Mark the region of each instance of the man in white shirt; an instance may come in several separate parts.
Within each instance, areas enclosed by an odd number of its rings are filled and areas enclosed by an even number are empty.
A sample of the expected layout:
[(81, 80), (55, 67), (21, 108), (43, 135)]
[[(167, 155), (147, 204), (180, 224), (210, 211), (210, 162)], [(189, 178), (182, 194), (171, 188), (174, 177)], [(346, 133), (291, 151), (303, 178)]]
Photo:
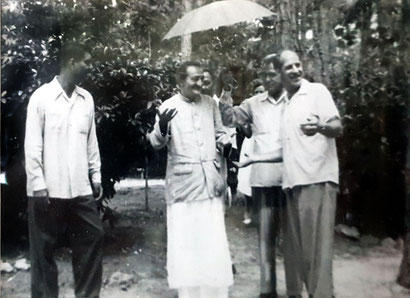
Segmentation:
[(203, 71), (199, 63), (187, 61), (180, 65), (177, 75), (180, 92), (164, 102), (159, 108), (157, 120), (149, 137), (152, 146), (157, 149), (167, 146), (168, 152), (165, 188), (165, 194), (167, 205), (167, 260), (168, 280), (170, 288), (178, 289), (179, 298), (228, 298), (228, 287), (233, 284), (232, 265), (225, 228), (223, 199), (224, 183), (219, 171), (216, 148), (218, 143), (223, 147), (230, 140), (222, 125), (218, 108), (215, 101), (209, 96), (200, 93), (204, 78)]
[(30, 99), (27, 111), (25, 142), (25, 154), (27, 181), (31, 270), (31, 285), (32, 297), (58, 297), (58, 270), (53, 257), (54, 247), (61, 232), (67, 229), (71, 244), (75, 291), (76, 297), (98, 297), (102, 280), (103, 229), (95, 203), (95, 197), (99, 197), (101, 190), (100, 158), (94, 118), (94, 103), (91, 94), (76, 85), (83, 80), (90, 65), (91, 56), (80, 44), (67, 44), (61, 50), (61, 73), (49, 83), (42, 86), (34, 92)]
[(281, 77), (283, 85), (286, 90), (286, 106), (283, 118), (283, 150), (276, 150), (263, 154), (255, 154), (237, 165), (241, 167), (254, 163), (267, 162), (283, 162), (283, 188), (286, 194), (284, 246), (284, 256), (287, 290), (289, 298), (301, 298), (304, 284), (309, 294), (309, 298), (328, 298), (333, 296), (333, 281), (332, 270), (334, 227), (339, 176), (339, 171), (335, 139), (342, 131), (340, 116), (330, 93), (326, 87), (319, 83), (311, 83), (303, 78), (303, 68), (298, 56), (295, 52), (287, 50), (281, 53), (279, 61)]
[(310, 298), (328, 298), (333, 296), (332, 262), (333, 254), (333, 239), (336, 203), (336, 197), (338, 189), (339, 173), (335, 139), (340, 133), (342, 129), (340, 116), (330, 93), (326, 87), (319, 83), (311, 83), (304, 79), (302, 65), (297, 54), (291, 51), (283, 51), (280, 56), (282, 82), (287, 92), (287, 98), (283, 121), (283, 187), (286, 193), (286, 219), (284, 243), (284, 254), (287, 289), (289, 297), (300, 297), (305, 283)]
[[(239, 106), (233, 106), (233, 101), (229, 91), (224, 91), (220, 99), (219, 107), (224, 125), (234, 127), (250, 125), (252, 130), (253, 146), (253, 154), (262, 155), (282, 147), (281, 136), (282, 117), (285, 104), (284, 95), (278, 68), (278, 58), (274, 55), (268, 55), (263, 62), (263, 69), (261, 74), (266, 91), (244, 100)], [(276, 254), (275, 250), (279, 223), (279, 209), (283, 206), (284, 199), (282, 188), (282, 163), (257, 163), (252, 166), (250, 182), (252, 189), (252, 196), (258, 212), (259, 223), (258, 227), (260, 256), (260, 297), (277, 297), (276, 288)], [(228, 89), (225, 83), (224, 89)]]

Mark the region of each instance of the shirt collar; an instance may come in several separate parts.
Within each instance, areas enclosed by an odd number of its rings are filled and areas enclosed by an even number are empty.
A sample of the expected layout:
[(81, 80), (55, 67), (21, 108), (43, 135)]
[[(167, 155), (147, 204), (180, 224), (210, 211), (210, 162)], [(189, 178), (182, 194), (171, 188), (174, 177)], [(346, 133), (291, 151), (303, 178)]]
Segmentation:
[(182, 95), (181, 92), (179, 92), (180, 98), (184, 101), (188, 103), (194, 103), (199, 102), (202, 96), (202, 94), (197, 98), (194, 100), (192, 100)]
[(296, 93), (296, 94), (300, 95), (304, 94), (308, 94), (309, 85), (309, 81), (305, 80), (307, 79), (302, 79), (302, 81), (301, 85), (299, 89)]
[[(57, 76), (55, 76), (53, 80), (50, 83), (50, 84), (52, 88), (51, 93), (52, 91), (52, 97), (56, 100), (61, 96), (68, 97), (66, 94), (57, 78), (59, 77)], [(83, 99), (85, 99), (85, 96), (80, 88), (76, 85), (74, 89), (72, 97), (73, 97), (74, 93), (78, 96)], [(66, 100), (68, 99), (66, 98), (65, 98)]]
[[(303, 95), (308, 94), (308, 91), (310, 82), (305, 79), (302, 79), (302, 81), (301, 85), (299, 89), (293, 96), (293, 97), (299, 95)], [(291, 101), (290, 100), (288, 96), (288, 92), (286, 90), (285, 92), (285, 97), (287, 102)]]
[(286, 91), (282, 92), (278, 99), (276, 100), (271, 96), (269, 95), (268, 91), (264, 91), (266, 92), (262, 93), (259, 95), (257, 96), (260, 96), (260, 100), (263, 101), (267, 100), (273, 104), (276, 105), (278, 104), (286, 98)]

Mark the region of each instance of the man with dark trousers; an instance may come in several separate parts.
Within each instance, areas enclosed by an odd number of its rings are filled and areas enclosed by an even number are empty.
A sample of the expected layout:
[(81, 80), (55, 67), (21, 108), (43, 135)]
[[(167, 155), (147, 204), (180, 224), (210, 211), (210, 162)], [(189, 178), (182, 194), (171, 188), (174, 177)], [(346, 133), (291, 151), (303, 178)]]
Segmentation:
[(75, 292), (75, 297), (99, 297), (102, 279), (103, 230), (94, 199), (101, 194), (100, 158), (94, 116), (94, 102), (90, 93), (76, 85), (83, 80), (90, 65), (91, 56), (81, 44), (66, 44), (61, 50), (61, 65), (60, 74), (49, 83), (43, 85), (34, 92), (30, 99), (27, 111), (25, 146), (29, 224), (30, 255), (31, 263), (31, 289), (32, 297), (58, 297), (58, 271), (53, 255), (55, 245), (60, 234), (67, 229), (71, 245)]
[(333, 297), (333, 279), (332, 270), (334, 228), (336, 205), (336, 198), (338, 190), (339, 172), (335, 138), (342, 132), (342, 125), (339, 113), (328, 89), (320, 83), (312, 83), (304, 79), (303, 66), (298, 56), (294, 51), (286, 50), (281, 53), (279, 60), (280, 73), (283, 85), (286, 91), (286, 106), (283, 116), (282, 140), (283, 148), (276, 149), (264, 154), (251, 154), (246, 161), (242, 161), (237, 165), (241, 167), (262, 162), (283, 162), (283, 180), (282, 185), (286, 195), (286, 203), (284, 212), (284, 259), (287, 289), (287, 293), (290, 298), (302, 298), (303, 285), (305, 285), (310, 298), (328, 298)]
[[(282, 147), (280, 134), (283, 110), (285, 106), (284, 95), (279, 72), (277, 68), (279, 62), (276, 56), (272, 54), (264, 58), (261, 76), (266, 91), (244, 100), (239, 106), (234, 106), (229, 90), (229, 82), (224, 83), (224, 90), (221, 96), (219, 106), (224, 126), (237, 126), (235, 127), (250, 125), (254, 142), (253, 152), (258, 155), (262, 155)], [(256, 163), (251, 170), (251, 178), (252, 196), (258, 213), (259, 223), (258, 227), (260, 258), (260, 297), (277, 297), (276, 289), (275, 250), (279, 224), (279, 210), (284, 200), (282, 189), (282, 163)]]

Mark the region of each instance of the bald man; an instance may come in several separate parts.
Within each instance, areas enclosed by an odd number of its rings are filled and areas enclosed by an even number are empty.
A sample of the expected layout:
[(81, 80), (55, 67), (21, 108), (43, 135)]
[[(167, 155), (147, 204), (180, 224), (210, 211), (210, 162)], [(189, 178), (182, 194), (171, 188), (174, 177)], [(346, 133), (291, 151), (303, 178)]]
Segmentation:
[(301, 297), (303, 286), (305, 284), (310, 297), (319, 298), (331, 298), (333, 294), (332, 262), (333, 254), (333, 234), (339, 178), (338, 160), (337, 156), (335, 138), (341, 133), (342, 127), (339, 113), (327, 88), (319, 83), (311, 83), (304, 79), (302, 64), (297, 54), (291, 51), (283, 51), (280, 56), (281, 77), (283, 85), (287, 93), (286, 107), (283, 118), (283, 185), (286, 195), (286, 216), (284, 247), (286, 280), (289, 297)]

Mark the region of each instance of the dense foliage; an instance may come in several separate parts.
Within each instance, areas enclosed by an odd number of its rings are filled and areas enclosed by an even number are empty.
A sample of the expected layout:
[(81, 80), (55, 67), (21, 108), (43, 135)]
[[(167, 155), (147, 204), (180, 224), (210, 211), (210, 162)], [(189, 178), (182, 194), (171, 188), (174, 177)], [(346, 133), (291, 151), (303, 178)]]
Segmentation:
[[(401, 232), (404, 195), (403, 165), (406, 141), (403, 128), (408, 95), (409, 62), (403, 58), (407, 41), (403, 39), (407, 11), (404, 7), (405, 0), (391, 2), (384, 0), (377, 1), (287, 0), (276, 1), (260, 0), (261, 4), (277, 12), (277, 16), (256, 21), (193, 34), (193, 57), (206, 61), (215, 75), (222, 66), (232, 68), (240, 86), (234, 95), (238, 103), (247, 95), (250, 81), (255, 78), (260, 60), (264, 55), (285, 48), (296, 50), (301, 54), (308, 78), (325, 83), (330, 88), (342, 115), (345, 128), (343, 137), (338, 140), (341, 171), (340, 220), (345, 220), (348, 214), (353, 214), (353, 222), (364, 231), (379, 231), (393, 235)], [(114, 184), (125, 176), (134, 175), (149, 162), (150, 173), (161, 176), (164, 170), (164, 152), (156, 153), (146, 143), (145, 134), (152, 127), (156, 105), (176, 91), (175, 68), (180, 62), (180, 40), (176, 38), (164, 41), (160, 40), (183, 13), (181, 1), (144, 0), (140, 1), (113, 0), (61, 1), (6, 1), (2, 11), (2, 171), (7, 170), (9, 182), (2, 204), (8, 205), (1, 209), (15, 219), (15, 213), (6, 210), (24, 210), (24, 175), (22, 147), (26, 106), (31, 93), (42, 84), (51, 80), (58, 70), (58, 51), (62, 42), (75, 39), (84, 41), (91, 50), (94, 66), (83, 86), (93, 94), (96, 106), (97, 130), (101, 152), (104, 194), (107, 199), (115, 195)], [(211, 1), (199, 1), (203, 4)]]
[[(164, 56), (153, 61), (150, 42), (163, 36), (160, 27), (170, 21), (168, 15), (172, 7), (140, 1), (131, 5), (124, 2), (119, 6), (107, 1), (92, 1), (79, 5), (73, 2), (59, 1), (46, 4), (41, 1), (28, 1), (18, 3), (14, 10), (3, 8), (2, 18), (2, 171), (6, 170), (9, 182), (5, 190), (7, 199), (3, 200), (3, 221), (10, 223), (9, 217), (15, 219), (15, 210), (24, 211), (24, 191), (25, 187), (23, 155), (24, 126), (27, 103), (33, 91), (43, 84), (51, 80), (58, 72), (58, 52), (62, 42), (74, 40), (80, 40), (86, 43), (93, 56), (93, 69), (83, 86), (93, 94), (96, 107), (97, 131), (102, 161), (102, 170), (104, 193), (104, 198), (112, 198), (115, 193), (114, 184), (127, 175), (135, 175), (138, 169), (145, 169), (148, 158), (152, 160), (150, 168), (153, 175), (160, 175), (164, 170), (164, 153), (159, 155), (148, 149), (145, 136), (152, 126), (155, 115), (155, 107), (163, 100), (171, 96), (176, 86), (174, 76), (175, 68), (180, 60)], [(157, 23), (152, 33), (146, 24)], [(11, 190), (17, 190), (18, 199), (12, 199), (16, 192)], [(17, 208), (15, 202), (21, 202)]]

